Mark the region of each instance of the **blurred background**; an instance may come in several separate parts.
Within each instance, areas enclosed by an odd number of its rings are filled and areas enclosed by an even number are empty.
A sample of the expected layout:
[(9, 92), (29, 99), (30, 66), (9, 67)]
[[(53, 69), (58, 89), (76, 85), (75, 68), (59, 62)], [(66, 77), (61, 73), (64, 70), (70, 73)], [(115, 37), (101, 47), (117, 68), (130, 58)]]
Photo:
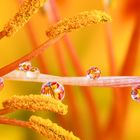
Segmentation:
[[(52, 0), (48, 0), (45, 5), (37, 14), (33, 16), (28, 24), (12, 37), (6, 37), (0, 40), (0, 54), (1, 58), (0, 63), (0, 68), (14, 61), (29, 52), (36, 47), (45, 42), (47, 38), (45, 34), (46, 29), (52, 24), (64, 17), (70, 17), (82, 11), (93, 10), (95, 9), (104, 10), (112, 16), (112, 23), (94, 25), (71, 33), (66, 36), (56, 44), (48, 48), (38, 57), (32, 60), (32, 64), (40, 69), (41, 72), (53, 75), (72, 76), (86, 75), (86, 71), (92, 66), (96, 66), (100, 68), (103, 76), (120, 75), (139, 75), (140, 67), (140, 18), (140, 0), (123, 0), (125, 1), (117, 0)], [(139, 128), (140, 130), (140, 104), (132, 100), (130, 96), (131, 89), (126, 89), (122, 88), (120, 89), (88, 87), (89, 88), (73, 86), (65, 86), (66, 96), (63, 102), (69, 106), (69, 113), (65, 116), (60, 116), (50, 112), (46, 113), (39, 112), (34, 114), (40, 115), (44, 118), (50, 118), (52, 121), (57, 123), (64, 128), (71, 131), (82, 140), (131, 140), (135, 139), (136, 140), (140, 139)], [(37, 83), (5, 81), (5, 87), (0, 93), (0, 100), (1, 102), (8, 97), (15, 94), (19, 95), (28, 94), (40, 94), (41, 84)], [(0, 125), (0, 139), (9, 140), (45, 140), (47, 139), (28, 129), (11, 126)], [(21, 1), (15, 0), (0, 0), (0, 30), (3, 26), (17, 11)], [(17, 111), (16, 113), (12, 113), (6, 116), (13, 118), (24, 120), (28, 120), (28, 117), (34, 113), (24, 111)]]

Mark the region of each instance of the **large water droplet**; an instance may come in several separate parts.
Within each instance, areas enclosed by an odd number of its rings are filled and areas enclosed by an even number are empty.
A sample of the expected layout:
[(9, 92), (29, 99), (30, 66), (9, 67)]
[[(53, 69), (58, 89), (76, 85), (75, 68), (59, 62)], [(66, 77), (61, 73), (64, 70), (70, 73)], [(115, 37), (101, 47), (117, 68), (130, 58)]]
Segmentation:
[(57, 82), (49, 82), (45, 83), (42, 85), (41, 92), (43, 94), (54, 98), (58, 100), (63, 100), (65, 95), (64, 87), (59, 83)]

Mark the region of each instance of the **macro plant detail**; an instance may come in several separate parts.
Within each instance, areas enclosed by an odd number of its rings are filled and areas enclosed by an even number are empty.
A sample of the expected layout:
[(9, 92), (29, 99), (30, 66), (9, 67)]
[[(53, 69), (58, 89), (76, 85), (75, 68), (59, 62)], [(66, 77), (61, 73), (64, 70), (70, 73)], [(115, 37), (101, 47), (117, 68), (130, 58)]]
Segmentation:
[(45, 111), (49, 110), (53, 112), (55, 112), (59, 114), (64, 115), (67, 113), (67, 106), (62, 104), (62, 103), (50, 97), (48, 97), (44, 95), (34, 95), (18, 96), (14, 95), (16, 96), (13, 96), (9, 99), (4, 101), (3, 104), (3, 110), (1, 111), (5, 110), (9, 110), (10, 112), (13, 111), (21, 109), (25, 110), (34, 111), (32, 112), (37, 111)]
[(96, 79), (100, 77), (101, 71), (100, 72), (99, 68), (95, 67), (91, 67), (87, 72), (87, 77), (91, 79)]
[(140, 87), (138, 86), (134, 86), (136, 87), (132, 87), (131, 95), (132, 99), (139, 102), (140, 101), (140, 97), (138, 93), (138, 91)]
[[(3, 115), (7, 113), (13, 112), (21, 109), (35, 112), (36, 111), (45, 111), (49, 110), (53, 112), (55, 112), (59, 114), (64, 115), (67, 113), (67, 106), (56, 100), (51, 97), (47, 97), (43, 95), (29, 95), (24, 96), (14, 96), (10, 98), (3, 102), (3, 108), (4, 109), (0, 110), (0, 114)], [(77, 140), (80, 138), (75, 137), (72, 132), (67, 131), (56, 124), (52, 123), (49, 119), (47, 120), (45, 120), (40, 117), (35, 116), (31, 116), (28, 122), (23, 121), (8, 119), (1, 117), (0, 122), (3, 124), (16, 125), (18, 126), (30, 128), (45, 136), (49, 139), (73, 139)]]
[(16, 75), (21, 77), (21, 74), (23, 78), (27, 78), (25, 77), (30, 78), (37, 78), (40, 73), (40, 70), (38, 68), (31, 65), (31, 62), (24, 62), (20, 64), (19, 64), (18, 68), (15, 72), (15, 76)]
[[(1, 115), (21, 109), (33, 111), (44, 110), (44, 111), (49, 110), (53, 111), (53, 112), (65, 114), (66, 111), (59, 111), (60, 110), (62, 105), (62, 110), (66, 107), (59, 102), (54, 101), (56, 100), (62, 100), (64, 97), (64, 89), (62, 85), (56, 82), (52, 82), (51, 84), (50, 82), (46, 84), (43, 84), (41, 91), (42, 94), (52, 95), (49, 97), (45, 97), (45, 95), (41, 95), (18, 96), (14, 96), (7, 100), (3, 102), (3, 108), (0, 112)], [(72, 31), (76, 29), (90, 25), (94, 23), (100, 23), (108, 21), (111, 19), (108, 15), (100, 11), (90, 12), (86, 12), (80, 13), (80, 14), (72, 18), (70, 18), (64, 19), (60, 21), (55, 25), (49, 28), (46, 34), (49, 38), (49, 40), (52, 40), (61, 36), (65, 33)], [(6, 120), (1, 118), (1, 123), (6, 124), (13, 124), (26, 127), (28, 128), (32, 128), (38, 132), (46, 136), (50, 139), (79, 139), (72, 134), (48, 120), (44, 120), (40, 118), (34, 116), (29, 119), (29, 122), (22, 122), (16, 120), (14, 121), (9, 119), (9, 121)], [(24, 2), (23, 3), (20, 8), (18, 13), (11, 19), (1, 32), (1, 38), (5, 36), (10, 36), (12, 35), (20, 29), (41, 6), (40, 1), (29, 0)], [(16, 62), (11, 65), (16, 64), (11, 70), (6, 73), (11, 72), (10, 74), (12, 79), (14, 79), (14, 77), (19, 77), (25, 79), (25, 78), (30, 79), (35, 79), (35, 80), (39, 77), (37, 76), (33, 77), (33, 73), (38, 72), (39, 75), (39, 70), (32, 67), (31, 63), (29, 62), (25, 62), (21, 63), (16, 61)], [(28, 60), (39, 54), (37, 50), (37, 53), (31, 52), (32, 54)], [(13, 68), (17, 68), (17, 70), (10, 72), (15, 69)], [(26, 58), (28, 56), (26, 56), (22, 58)], [(21, 61), (25, 61), (24, 59)], [(56, 99), (54, 99), (51, 97), (53, 97)], [(42, 49), (40, 52), (41, 53)], [(17, 67), (18, 64), (18, 68)]]
[(33, 14), (34, 14), (38, 11), (40, 7), (42, 7), (45, 2), (45, 0), (25, 0), (21, 5), (18, 12), (16, 13), (14, 17), (9, 20), (9, 21), (4, 27), (0, 34), (1, 34), (1, 38), (5, 36), (10, 36), (14, 34), (15, 33), (27, 23)]
[(45, 95), (50, 96), (58, 100), (63, 100), (65, 95), (64, 87), (59, 83), (57, 82), (47, 82), (49, 83), (44, 83), (41, 88), (41, 93), (43, 94), (47, 94)]
[(0, 91), (4, 86), (4, 82), (3, 78), (0, 77)]
[[(89, 93), (92, 93), (88, 87), (106, 87), (113, 88), (116, 97), (115, 101), (121, 97), (120, 93), (123, 93), (123, 88), (128, 88), (132, 89), (129, 93), (133, 100), (139, 102), (140, 98), (138, 93), (140, 82), (140, 76), (127, 76), (123, 75), (123, 69), (119, 77), (113, 75), (117, 75), (115, 71), (114, 60), (111, 50), (109, 50), (110, 55), (110, 64), (112, 64), (110, 70), (112, 76), (101, 76), (101, 71), (98, 67), (94, 66), (90, 67), (87, 71), (83, 71), (77, 56), (67, 34), (68, 33), (84, 27), (88, 27), (93, 24), (97, 24), (109, 22), (112, 22), (112, 18), (105, 12), (101, 10), (85, 11), (75, 15), (76, 16), (63, 18), (61, 20), (57, 11), (55, 0), (51, 0), (47, 1), (43, 0), (26, 0), (21, 3), (18, 11), (4, 26), (0, 32), (0, 39), (9, 38), (14, 37), (15, 34), (27, 24), (28, 33), (35, 47), (33, 50), (22, 57), (11, 63), (0, 68), (0, 90), (4, 89), (4, 81), (15, 81), (34, 82), (37, 84), (41, 83), (39, 95), (33, 94), (34, 93), (27, 95), (14, 95), (2, 101), (2, 108), (0, 111), (0, 124), (6, 124), (10, 125), (23, 127), (31, 129), (51, 140), (56, 139), (77, 140), (86, 138), (82, 132), (81, 125), (79, 120), (80, 116), (77, 112), (76, 103), (79, 103), (74, 99), (75, 95), (71, 88), (74, 86), (78, 86), (85, 95), (84, 96), (89, 108), (89, 113), (93, 119), (91, 125), (92, 123), (92, 133), (95, 132), (95, 136), (91, 135), (91, 139), (95, 139), (99, 140), (103, 139), (107, 140), (110, 136), (111, 132), (107, 131), (112, 127), (114, 128), (110, 131), (113, 131), (114, 135), (119, 134), (117, 138), (122, 138), (122, 131), (119, 127), (123, 128), (123, 124), (119, 125), (115, 122), (112, 126), (113, 110), (106, 129), (102, 130), (99, 122), (95, 104), (90, 97)], [(40, 45), (36, 45), (32, 28), (31, 24), (29, 21), (33, 15), (39, 11), (41, 8), (40, 15), (43, 16), (47, 13), (51, 24), (44, 29), (44, 33), (46, 36), (46, 41)], [(45, 61), (42, 54), (51, 45), (57, 45), (56, 53), (60, 66), (62, 72), (62, 76), (57, 76), (51, 75), (45, 71)], [(35, 115), (31, 115), (27, 121), (20, 120), (16, 119), (12, 119), (5, 116), (10, 113), (16, 112), (20, 110), (35, 112), (41, 111), (42, 112), (50, 111), (58, 114), (57, 119), (62, 126), (59, 126), (51, 120), (47, 119), (43, 119), (42, 117)], [(61, 40), (66, 45), (70, 56), (72, 60), (73, 65), (78, 76), (69, 76), (63, 56), (58, 42)], [(68, 107), (73, 114), (73, 118), (68, 118), (75, 121), (75, 125), (78, 128), (73, 128), (74, 132), (67, 130), (71, 130), (71, 128), (66, 125), (67, 119), (64, 119), (63, 115), (66, 115), (68, 111)], [(119, 113), (119, 106), (117, 102), (113, 107), (117, 110), (116, 113), (116, 122), (120, 119), (122, 114), (122, 121), (125, 117), (123, 114), (125, 111), (125, 105), (124, 105)], [(40, 69), (32, 65), (30, 61), (36, 56), (42, 66), (44, 66), (44, 72)], [(111, 40), (110, 35), (109, 24), (105, 25), (108, 40)], [(62, 100), (67, 100), (69, 106), (62, 104)], [(126, 96), (124, 104), (127, 105), (127, 94)], [(126, 68), (129, 66), (127, 64), (123, 66)], [(128, 73), (128, 75), (131, 75), (131, 69)], [(67, 92), (71, 92), (68, 96)], [(106, 11), (107, 5), (104, 8)], [(105, 134), (106, 138), (103, 138)], [(64, 89), (65, 85), (67, 87)], [(96, 128), (93, 130), (94, 126)], [(62, 118), (59, 116), (62, 115)], [(120, 91), (118, 89), (119, 87)]]
[(20, 64), (19, 65), (18, 70), (25, 71), (29, 71), (31, 68), (31, 62), (25, 62)]

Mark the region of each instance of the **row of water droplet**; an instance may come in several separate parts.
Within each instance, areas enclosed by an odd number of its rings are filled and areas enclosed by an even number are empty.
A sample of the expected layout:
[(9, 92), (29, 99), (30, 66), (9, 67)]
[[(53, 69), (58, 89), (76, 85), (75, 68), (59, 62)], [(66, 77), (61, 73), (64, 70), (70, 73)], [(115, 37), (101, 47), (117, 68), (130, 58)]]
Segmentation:
[[(58, 100), (63, 100), (65, 95), (65, 91), (63, 85), (57, 82), (57, 81), (55, 82), (47, 82), (42, 85), (41, 90), (41, 94), (51, 97), (52, 97)], [(20, 76), (22, 78), (26, 77), (27, 78), (33, 78), (35, 79), (39, 77), (40, 73), (39, 69), (36, 67), (32, 66), (30, 62), (23, 62), (25, 63), (21, 63), (16, 71), (16, 76)], [(91, 67), (91, 68), (87, 70), (87, 74), (86, 76), (88, 79), (95, 80), (99, 78), (101, 74), (100, 68), (99, 70), (98, 67)], [(132, 87), (131, 95), (132, 99), (139, 102), (140, 101), (140, 97), (138, 93), (138, 90), (140, 87), (138, 86), (134, 87)], [(0, 88), (1, 90), (4, 86), (4, 82), (3, 78), (0, 78)]]

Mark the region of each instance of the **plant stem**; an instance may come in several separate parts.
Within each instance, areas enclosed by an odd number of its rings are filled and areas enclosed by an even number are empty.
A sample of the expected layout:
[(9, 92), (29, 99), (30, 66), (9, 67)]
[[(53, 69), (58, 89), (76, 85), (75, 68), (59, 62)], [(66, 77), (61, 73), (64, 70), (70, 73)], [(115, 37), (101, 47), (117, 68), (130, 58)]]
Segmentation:
[[(27, 22), (27, 27), (26, 25), (27, 29), (26, 27), (27, 33), (31, 42), (31, 45), (33, 49), (37, 48), (38, 47), (37, 43), (38, 45), (37, 40), (37, 38), (35, 34), (35, 32), (32, 26), (32, 22), (31, 20), (28, 24)], [(40, 68), (40, 70), (44, 73), (48, 73), (48, 69), (46, 65), (44, 53), (42, 51), (42, 54), (38, 55), (37, 60), (39, 64)]]
[[(119, 89), (120, 94), (117, 94), (116, 100), (112, 108), (112, 109), (109, 121), (109, 127), (112, 127), (112, 122), (114, 122), (115, 127), (118, 132), (116, 133), (117, 138), (120, 135), (121, 138), (123, 134), (123, 132), (124, 124), (127, 111), (128, 108), (129, 92), (127, 89)], [(128, 45), (128, 50), (125, 58), (123, 66), (121, 70), (120, 75), (132, 75), (134, 71), (138, 49), (139, 44), (140, 30), (139, 24), (140, 24), (139, 16), (136, 16), (136, 19), (134, 28), (132, 32), (132, 35), (129, 46)], [(116, 113), (117, 111), (114, 112), (114, 110), (118, 110), (119, 112), (119, 114), (117, 116)], [(124, 95), (122, 95), (122, 93), (127, 93)], [(109, 130), (108, 131), (112, 130), (112, 128)], [(118, 134), (119, 131), (120, 134)], [(119, 137), (118, 139), (120, 139)], [(117, 121), (114, 121), (115, 120)], [(118, 123), (119, 122), (121, 123)]]
[(6, 32), (2, 31), (0, 31), (0, 39), (4, 38), (6, 36)]
[[(80, 88), (83, 93), (86, 93), (82, 95), (85, 97), (85, 100), (89, 110), (91, 121), (92, 123), (91, 122), (92, 129), (93, 133), (92, 131), (92, 139), (94, 139), (96, 137), (96, 139), (100, 139), (100, 126), (98, 113), (96, 105), (93, 97), (92, 94), (93, 93), (89, 87), (82, 87)], [(81, 64), (77, 54), (75, 48), (73, 44), (68, 36), (69, 35), (65, 35), (63, 41), (66, 47), (68, 54), (70, 57), (72, 63), (74, 67), (75, 71), (77, 74), (78, 75), (83, 75), (84, 73), (84, 71)], [(57, 8), (56, 1), (54, 0), (50, 0), (50, 2), (51, 10), (49, 8), (48, 10), (52, 11), (52, 16), (54, 21), (56, 22), (60, 20), (60, 16)], [(95, 132), (96, 136), (94, 135)]]
[[(77, 134), (82, 140), (83, 138), (83, 132), (84, 132), (82, 128), (81, 123), (79, 111), (76, 101), (76, 99), (74, 95), (74, 89), (73, 91), (72, 87), (68, 87), (70, 86), (66, 87), (66, 91), (68, 92), (67, 97), (68, 102), (70, 110), (72, 115), (71, 116), (71, 121), (74, 120), (75, 120), (75, 124), (73, 125), (78, 126), (76, 127), (78, 128), (74, 127), (75, 132), (77, 132)], [(63, 76), (67, 76), (68, 75), (68, 71), (66, 65), (65, 58), (64, 60), (64, 55), (62, 54), (62, 50), (60, 49), (62, 49), (60, 45), (60, 43), (56, 43), (55, 50), (57, 59), (59, 62), (58, 61), (60, 69)]]
[[(77, 102), (75, 97), (73, 88), (69, 86), (65, 87), (65, 88), (67, 92), (67, 100), (71, 117), (70, 116), (71, 121), (75, 120), (75, 123), (73, 125), (73, 129), (76, 134), (82, 139), (84, 139), (83, 130), (81, 122), (80, 117), (78, 106), (76, 102)], [(63, 52), (62, 53), (63, 45), (59, 42), (55, 44), (55, 54), (57, 58), (60, 70), (61, 70), (61, 74), (64, 76), (67, 76), (68, 74), (68, 70), (66, 64), (66, 63)], [(58, 21), (58, 19), (60, 19), (58, 15), (57, 16), (58, 12), (56, 8), (56, 5), (52, 3), (56, 3), (55, 2), (51, 0), (46, 4), (48, 4), (48, 8), (47, 12), (50, 23), (54, 23)]]
[[(120, 102), (119, 98), (120, 94), (120, 89), (116, 88), (114, 88), (112, 89), (113, 95), (113, 100), (114, 100), (112, 104), (111, 111), (109, 112), (111, 112), (108, 119), (110, 121), (107, 124), (106, 128), (105, 126), (105, 133), (106, 139), (110, 139), (109, 138), (113, 132), (114, 134), (115, 130), (117, 132), (116, 137), (115, 135), (116, 139), (120, 139), (118, 138), (119, 134), (118, 133), (121, 133), (119, 129), (115, 126), (116, 124), (114, 120), (118, 120), (119, 122), (120, 118), (119, 119), (120, 115), (120, 111), (119, 106), (120, 108)], [(112, 31), (111, 24), (105, 24), (105, 28), (106, 44), (108, 56), (108, 58), (110, 74), (112, 76), (117, 74), (117, 71), (116, 67), (114, 51), (113, 43), (113, 39), (112, 35), (113, 37)], [(109, 1), (104, 1), (104, 4), (103, 5), (106, 12), (109, 12)]]
[(30, 128), (30, 123), (25, 121), (18, 120), (14, 119), (11, 119), (0, 116), (0, 124), (5, 124), (15, 126), (25, 127), (26, 128)]
[(100, 77), (97, 79), (90, 79), (85, 76), (75, 77), (67, 77), (55, 76), (43, 74), (39, 74), (37, 78), (32, 78), (24, 77), (23, 79), (22, 73), (17, 75), (16, 74), (17, 71), (14, 71), (8, 74), (3, 77), (6, 80), (14, 80), (18, 81), (35, 82), (39, 82), (43, 83), (44, 82), (52, 82), (56, 81), (59, 82), (64, 85), (82, 86), (86, 86), (103, 87), (131, 87), (136, 85), (140, 85), (140, 76), (105, 76)]
[(10, 109), (1, 109), (0, 111), (0, 115), (4, 115), (9, 113), (14, 111)]
[(52, 45), (58, 40), (62, 37), (60, 37), (50, 40), (48, 40), (37, 48), (32, 51), (24, 56), (22, 57), (10, 64), (5, 66), (0, 69), (0, 77), (3, 76), (8, 73), (14, 70), (18, 67), (20, 63), (22, 63), (26, 61), (28, 61), (35, 57), (36, 57), (40, 54), (48, 47)]

